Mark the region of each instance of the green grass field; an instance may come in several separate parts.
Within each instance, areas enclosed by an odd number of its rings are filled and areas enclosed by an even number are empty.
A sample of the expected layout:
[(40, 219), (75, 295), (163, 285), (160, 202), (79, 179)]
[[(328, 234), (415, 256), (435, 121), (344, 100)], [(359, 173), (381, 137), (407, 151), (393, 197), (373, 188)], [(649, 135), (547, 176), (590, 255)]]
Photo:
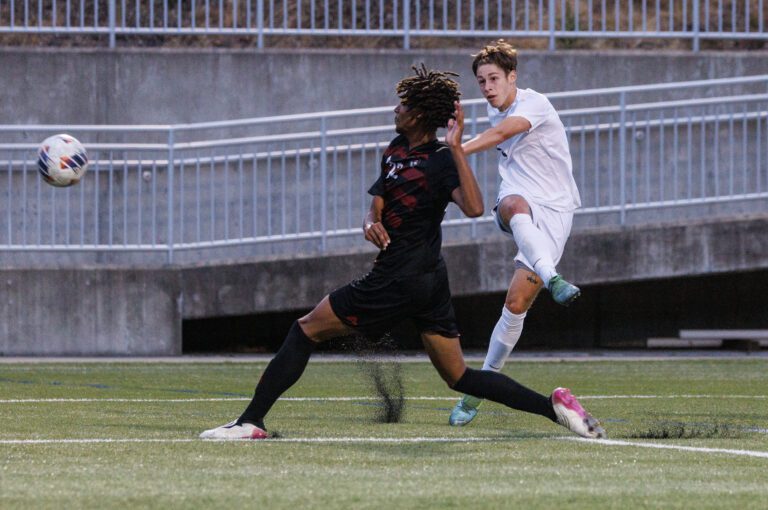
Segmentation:
[(569, 386), (589, 410), (602, 420), (611, 440), (602, 443), (577, 440), (565, 429), (536, 416), (526, 415), (486, 401), (476, 421), (466, 428), (449, 428), (446, 417), (456, 398), (427, 363), (401, 364), (407, 400), (402, 423), (387, 424), (375, 422), (378, 408), (369, 377), (358, 363), (311, 362), (302, 380), (273, 408), (266, 425), (281, 438), (255, 442), (211, 442), (196, 439), (200, 431), (236, 418), (247, 403), (264, 363), (89, 363), (0, 365), (0, 508), (290, 508), (593, 508), (768, 508), (768, 357), (755, 358), (653, 361), (524, 361), (508, 363), (504, 372), (546, 395), (557, 385)]

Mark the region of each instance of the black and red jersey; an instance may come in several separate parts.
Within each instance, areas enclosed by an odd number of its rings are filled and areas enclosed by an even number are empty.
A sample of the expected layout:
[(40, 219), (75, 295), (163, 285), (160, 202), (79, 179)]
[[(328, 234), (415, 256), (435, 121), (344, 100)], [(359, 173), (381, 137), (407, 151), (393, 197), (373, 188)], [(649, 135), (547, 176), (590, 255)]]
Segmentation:
[(406, 137), (399, 134), (390, 144), (382, 156), (380, 176), (369, 190), (370, 195), (383, 197), (382, 222), (391, 239), (390, 245), (377, 256), (373, 270), (395, 276), (415, 274), (436, 270), (440, 261), (442, 236), (440, 224), (444, 216), (446, 207), (451, 200), (451, 193), (461, 184), (450, 150), (446, 144), (435, 140), (410, 149)]

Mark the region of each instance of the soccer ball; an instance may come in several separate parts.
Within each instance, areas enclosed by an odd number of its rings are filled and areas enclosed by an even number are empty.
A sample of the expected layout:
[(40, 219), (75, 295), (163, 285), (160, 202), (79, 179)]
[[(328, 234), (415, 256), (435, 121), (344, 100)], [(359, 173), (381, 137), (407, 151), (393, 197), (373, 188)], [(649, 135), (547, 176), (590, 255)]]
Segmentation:
[(88, 159), (86, 151), (82, 144), (75, 138), (66, 134), (57, 134), (44, 140), (38, 149), (38, 169), (45, 182), (55, 187), (67, 187), (78, 183), (88, 168)]

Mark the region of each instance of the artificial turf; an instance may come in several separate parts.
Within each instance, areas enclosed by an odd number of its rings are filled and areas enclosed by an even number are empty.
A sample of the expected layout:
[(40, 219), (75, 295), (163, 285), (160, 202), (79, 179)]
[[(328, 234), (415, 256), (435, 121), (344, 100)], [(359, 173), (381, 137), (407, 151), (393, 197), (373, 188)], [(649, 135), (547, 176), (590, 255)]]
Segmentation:
[(449, 428), (446, 418), (456, 398), (426, 361), (399, 365), (407, 399), (401, 423), (378, 423), (379, 403), (366, 369), (361, 363), (311, 362), (303, 378), (273, 407), (266, 424), (280, 439), (254, 442), (211, 442), (196, 439), (202, 430), (227, 422), (240, 414), (265, 363), (73, 363), (0, 365), (0, 508), (428, 508), (766, 508), (768, 489), (768, 358), (531, 362), (509, 362), (503, 372), (547, 395), (555, 386), (569, 386), (592, 414), (601, 419), (613, 443), (577, 442), (567, 430), (544, 419), (485, 402), (477, 419), (465, 428)]

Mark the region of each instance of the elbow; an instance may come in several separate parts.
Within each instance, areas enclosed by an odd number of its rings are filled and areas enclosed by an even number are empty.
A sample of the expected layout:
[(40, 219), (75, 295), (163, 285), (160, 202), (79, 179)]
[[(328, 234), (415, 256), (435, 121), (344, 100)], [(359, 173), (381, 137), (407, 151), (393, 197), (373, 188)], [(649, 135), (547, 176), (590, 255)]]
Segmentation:
[(482, 216), (484, 213), (484, 207), (482, 204), (478, 204), (480, 205), (468, 209), (465, 213), (467, 217), (474, 218)]

